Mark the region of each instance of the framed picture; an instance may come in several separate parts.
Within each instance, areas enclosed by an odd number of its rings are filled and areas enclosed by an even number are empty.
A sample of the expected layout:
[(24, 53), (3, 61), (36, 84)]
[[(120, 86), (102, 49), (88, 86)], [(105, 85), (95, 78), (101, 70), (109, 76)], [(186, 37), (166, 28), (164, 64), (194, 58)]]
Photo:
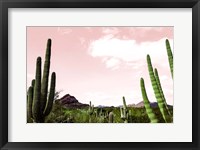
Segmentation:
[(6, 1), (2, 0), (0, 4), (1, 14), (1, 56), (0, 121), (0, 145), (1, 149), (114, 149), (147, 149), (151, 148), (170, 149), (199, 149), (199, 103), (198, 88), (199, 30), (199, 16), (200, 2), (196, 0), (192, 1), (186, 0), (179, 1), (173, 0), (169, 2), (164, 0), (158, 1), (154, 0), (138, 2), (134, 0), (128, 1), (85, 1), (62, 1), (46, 0), (40, 1), (26, 0), (12, 0)]

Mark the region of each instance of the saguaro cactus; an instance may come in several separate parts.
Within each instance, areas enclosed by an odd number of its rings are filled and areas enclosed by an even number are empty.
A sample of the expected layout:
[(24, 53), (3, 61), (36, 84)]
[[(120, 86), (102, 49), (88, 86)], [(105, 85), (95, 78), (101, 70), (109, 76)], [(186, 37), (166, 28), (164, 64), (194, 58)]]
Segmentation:
[[(35, 80), (32, 81), (32, 84), (28, 92), (28, 113), (30, 114), (29, 116), (33, 118), (34, 122), (38, 123), (42, 123), (45, 121), (45, 117), (50, 113), (53, 105), (54, 96), (55, 92), (56, 80), (56, 73), (54, 72), (52, 73), (51, 78), (51, 83), (50, 87), (49, 96), (48, 93), (48, 80), (50, 64), (51, 44), (51, 39), (48, 39), (47, 44), (47, 48), (45, 58), (45, 63), (43, 73), (43, 78), (41, 81), (41, 57), (39, 57), (37, 58), (36, 69)], [(48, 99), (47, 96), (47, 94), (48, 95)]]

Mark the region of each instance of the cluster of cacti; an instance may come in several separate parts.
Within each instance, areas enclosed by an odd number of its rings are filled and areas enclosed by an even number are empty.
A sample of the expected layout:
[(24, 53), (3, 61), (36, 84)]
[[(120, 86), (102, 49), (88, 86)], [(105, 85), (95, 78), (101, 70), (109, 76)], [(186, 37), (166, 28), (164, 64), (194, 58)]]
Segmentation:
[(37, 58), (36, 67), (36, 71), (35, 78), (36, 79), (32, 80), (32, 85), (29, 87), (28, 92), (28, 117), (32, 119), (34, 123), (35, 122), (38, 123), (42, 123), (45, 121), (45, 117), (48, 116), (51, 111), (53, 104), (54, 97), (55, 91), (56, 79), (56, 75), (54, 71), (51, 75), (51, 77), (50, 90), (48, 95), (48, 90), (49, 72), (50, 68), (51, 48), (51, 39), (48, 39), (47, 44), (46, 52), (45, 56), (45, 60), (43, 72), (43, 77), (42, 78), (41, 68), (41, 57), (39, 57)]
[(121, 119), (125, 122), (123, 123), (128, 123), (129, 115), (129, 114), (126, 103), (125, 98), (124, 96), (123, 98), (123, 107), (120, 107)]
[(113, 112), (109, 112), (104, 110), (104, 113), (102, 108), (95, 108), (94, 105), (93, 106), (90, 100), (88, 111), (87, 109), (87, 112), (89, 116), (89, 123), (96, 122), (94, 121), (101, 123), (110, 122), (108, 123), (113, 123), (114, 121), (114, 116)]
[[(148, 54), (147, 57), (147, 61), (149, 74), (152, 85), (154, 92), (156, 98), (158, 103), (158, 106), (162, 115), (163, 119), (168, 123), (172, 122), (173, 118), (170, 112), (167, 104), (166, 101), (161, 85), (157, 69), (155, 67), (154, 71), (153, 69), (150, 56)], [(145, 87), (144, 80), (145, 79), (141, 78), (140, 82), (141, 88), (141, 90), (145, 107), (149, 118), (152, 123), (157, 123), (158, 121), (155, 114), (154, 114), (147, 96)], [(173, 57), (169, 43), (168, 39), (167, 41), (166, 39), (166, 45), (169, 62), (172, 76), (173, 78)]]

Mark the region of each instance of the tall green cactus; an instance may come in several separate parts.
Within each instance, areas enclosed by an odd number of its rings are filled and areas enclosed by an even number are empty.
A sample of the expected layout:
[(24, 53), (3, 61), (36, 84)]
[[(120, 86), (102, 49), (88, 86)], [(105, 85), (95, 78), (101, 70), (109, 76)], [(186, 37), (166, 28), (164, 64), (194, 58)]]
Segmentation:
[(152, 107), (151, 109), (150, 103), (147, 96), (145, 86), (144, 79), (142, 78), (141, 77), (140, 82), (141, 90), (144, 103), (145, 108), (148, 116), (152, 124), (153, 123), (158, 123), (158, 120), (154, 113)]
[(152, 65), (150, 56), (148, 54), (147, 57), (147, 62), (148, 66), (149, 74), (151, 81), (155, 96), (157, 100), (159, 108), (166, 123), (167, 121), (167, 123), (171, 122), (171, 118), (170, 114), (169, 114), (165, 104), (165, 101), (162, 96), (161, 91), (156, 80), (155, 73), (154, 73)]
[(169, 63), (171, 74), (173, 79), (173, 55), (171, 49), (170, 44), (168, 39), (166, 39), (166, 46), (167, 52)]
[[(43, 73), (43, 78), (41, 81), (41, 57), (39, 57), (37, 58), (36, 69), (35, 80), (32, 81), (32, 84), (28, 93), (28, 108), (30, 116), (33, 118), (34, 122), (38, 123), (42, 123), (45, 121), (45, 117), (50, 113), (53, 105), (53, 102), (55, 93), (56, 79), (56, 75), (54, 71), (51, 76), (50, 90), (49, 95), (48, 94), (48, 80), (50, 63), (51, 45), (51, 39), (48, 39), (47, 43), (47, 47), (45, 59), (45, 63)], [(48, 99), (47, 100), (47, 95), (48, 95)], [(31, 88), (33, 89), (31, 92)], [(32, 112), (32, 116), (31, 116), (31, 112)], [(33, 96), (33, 97), (31, 96), (32, 94)]]

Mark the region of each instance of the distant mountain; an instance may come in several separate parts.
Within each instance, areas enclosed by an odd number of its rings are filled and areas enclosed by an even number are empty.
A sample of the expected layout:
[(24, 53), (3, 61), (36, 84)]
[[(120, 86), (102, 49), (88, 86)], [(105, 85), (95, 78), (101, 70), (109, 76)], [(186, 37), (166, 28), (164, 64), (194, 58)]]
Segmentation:
[(103, 108), (107, 107), (109, 106), (99, 105), (94, 107)]
[(90, 106), (87, 104), (80, 103), (75, 97), (70, 95), (71, 94), (67, 94), (65, 95), (61, 98), (57, 100), (56, 101), (60, 103), (62, 105), (67, 108), (82, 108)]
[[(129, 104), (128, 107), (132, 107), (139, 108), (144, 107), (144, 102), (142, 101), (137, 104)], [(158, 103), (156, 102), (151, 102), (150, 105), (153, 109), (154, 108), (158, 107)], [(172, 107), (174, 106), (168, 105), (168, 107)]]

